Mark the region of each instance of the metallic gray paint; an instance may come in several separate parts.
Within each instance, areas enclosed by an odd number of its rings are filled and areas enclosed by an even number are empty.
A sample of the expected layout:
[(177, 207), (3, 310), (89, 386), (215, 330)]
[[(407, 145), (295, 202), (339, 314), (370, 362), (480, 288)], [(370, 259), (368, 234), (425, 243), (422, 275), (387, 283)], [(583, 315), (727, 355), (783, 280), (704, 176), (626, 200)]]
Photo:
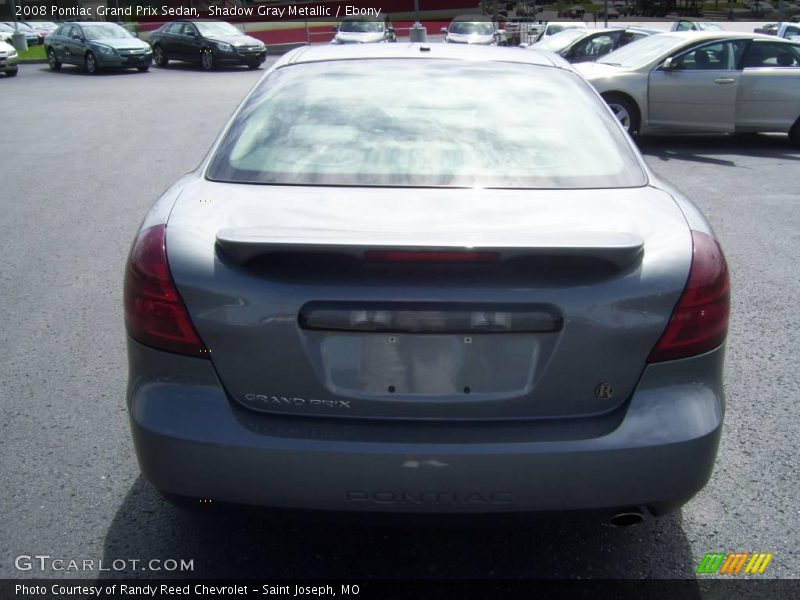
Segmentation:
[[(543, 424), (539, 422), (477, 423), (443, 427), (434, 424), (362, 422), (266, 415), (240, 408), (228, 398), (210, 362), (173, 355), (148, 348), (128, 339), (130, 374), (128, 397), (133, 437), (143, 474), (156, 487), (169, 493), (228, 502), (311, 509), (416, 512), (489, 512), (594, 509), (644, 505), (660, 514), (685, 502), (705, 485), (713, 467), (725, 405), (721, 382), (724, 348), (691, 359), (648, 365), (632, 397), (612, 416)], [(437, 502), (432, 494), (460, 496), (502, 494), (503, 502)], [(408, 500), (408, 494), (416, 495), (428, 492), (422, 505)], [(405, 494), (407, 501), (388, 502), (388, 493)], [(353, 491), (369, 492), (371, 500), (353, 499)]]
[[(211, 355), (212, 361), (169, 354), (128, 340), (130, 370), (128, 398), (133, 436), (143, 475), (159, 489), (179, 495), (272, 506), (342, 510), (460, 512), (532, 511), (647, 506), (658, 514), (681, 506), (705, 484), (713, 467), (724, 410), (721, 376), (724, 348), (694, 358), (647, 365), (644, 360), (659, 336), (686, 281), (691, 257), (691, 228), (710, 230), (702, 214), (674, 189), (653, 177), (639, 157), (650, 185), (620, 190), (519, 190), (328, 188), (218, 184), (202, 178), (208, 161), (164, 193), (143, 226), (167, 221), (167, 251), (173, 278)], [(310, 300), (357, 300), (548, 302), (564, 315), (563, 331), (531, 336), (537, 350), (529, 382), (523, 392), (421, 397), (362, 393), (340, 397), (314, 350), (321, 344), (298, 326), (297, 311)], [(558, 281), (545, 278), (502, 285), (458, 278), (438, 281), (421, 277), (411, 285), (372, 285), (367, 281), (303, 280), (305, 272), (293, 279), (270, 279), (226, 257), (215, 246), (219, 231), (268, 230), (273, 237), (321, 238), (328, 231), (351, 244), (354, 230), (393, 246), (435, 240), (438, 245), (491, 245), (537, 247), (537, 240), (618, 233), (642, 239), (645, 248), (637, 261), (593, 275)], [(351, 401), (356, 419), (330, 419), (338, 410), (315, 407), (318, 417), (290, 409), (250, 410), (247, 393)], [(419, 46), (392, 45), (302, 49), (285, 55), (275, 69), (298, 62), (365, 56), (419, 56)], [(442, 46), (430, 55), (529, 62), (548, 68), (571, 67), (539, 53)], [(612, 398), (595, 398), (595, 388), (603, 382), (614, 385)]]
[[(691, 240), (685, 218), (670, 196), (651, 187), (613, 190), (509, 190), (326, 188), (295, 186), (267, 186), (215, 183), (197, 178), (185, 184), (170, 216), (166, 240), (172, 275), (225, 386), (233, 397), (253, 408), (278, 412), (297, 410), (342, 416), (338, 409), (282, 406), (246, 402), (245, 393), (330, 400), (354, 400), (349, 416), (448, 419), (577, 416), (612, 410), (633, 390), (649, 352), (659, 338), (686, 280), (691, 256)], [(301, 307), (311, 301), (356, 300), (410, 302), (547, 303), (560, 308), (566, 322), (563, 332), (531, 336), (531, 363), (526, 382), (514, 391), (463, 394), (453, 391), (431, 397), (389, 393), (394, 380), (387, 378), (383, 392), (348, 393), (330, 377), (331, 351), (340, 361), (347, 344), (330, 345), (330, 336), (301, 330), (296, 320)], [(567, 282), (548, 277), (527, 281), (523, 273), (500, 282), (477, 284), (471, 275), (434, 280), (422, 273), (400, 281), (384, 277), (384, 283), (356, 278), (348, 281), (311, 274), (290, 279), (233, 263), (217, 250), (217, 232), (239, 228), (264, 231), (264, 241), (285, 237), (301, 245), (311, 236), (322, 236), (356, 248), (372, 248), (377, 242), (388, 247), (469, 246), (476, 249), (504, 247), (535, 248), (560, 236), (563, 244), (585, 235), (601, 240), (605, 232), (627, 233), (647, 241), (641, 259), (612, 274), (580, 273)], [(611, 380), (619, 393), (601, 402), (592, 395), (596, 384)], [(384, 353), (384, 341), (371, 334), (360, 336), (369, 354)], [(448, 362), (451, 345), (430, 349), (432, 361)], [(504, 341), (487, 342), (486, 356), (503, 351)], [(487, 389), (478, 374), (460, 387)], [(361, 374), (374, 379), (376, 368), (372, 362)]]

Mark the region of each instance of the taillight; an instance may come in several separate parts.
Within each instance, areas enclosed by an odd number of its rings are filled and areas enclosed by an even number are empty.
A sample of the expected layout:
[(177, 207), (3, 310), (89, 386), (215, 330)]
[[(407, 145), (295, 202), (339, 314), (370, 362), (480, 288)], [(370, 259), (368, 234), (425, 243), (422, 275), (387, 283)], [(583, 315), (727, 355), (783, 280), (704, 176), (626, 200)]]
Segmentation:
[(648, 362), (657, 362), (694, 356), (716, 348), (725, 340), (729, 318), (729, 301), (730, 289), (728, 272), (724, 256), (717, 241), (709, 235), (698, 231), (692, 231), (693, 253), (689, 276), (684, 290), (673, 312), (666, 329), (648, 358)]
[(161, 224), (143, 230), (135, 241), (126, 269), (124, 296), (126, 328), (131, 337), (144, 344), (159, 349), (191, 356), (208, 358), (208, 351), (195, 330), (187, 311), (172, 281), (167, 260), (165, 244), (165, 225)]

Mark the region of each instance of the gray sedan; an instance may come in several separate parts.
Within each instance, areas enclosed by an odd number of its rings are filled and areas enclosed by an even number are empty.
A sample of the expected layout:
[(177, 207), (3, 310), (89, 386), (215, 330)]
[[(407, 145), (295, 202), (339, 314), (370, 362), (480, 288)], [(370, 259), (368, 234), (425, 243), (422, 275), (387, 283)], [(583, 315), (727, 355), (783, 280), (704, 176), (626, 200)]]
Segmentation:
[(60, 70), (64, 62), (82, 66), (90, 74), (95, 74), (105, 68), (135, 68), (142, 72), (148, 71), (152, 62), (153, 56), (151, 47), (145, 42), (138, 39), (125, 29), (115, 23), (103, 22), (69, 22), (61, 25), (45, 38), (45, 50), (49, 66), (54, 71)]
[(594, 63), (581, 64), (576, 67), (602, 95), (628, 131), (641, 134), (668, 131), (737, 133), (764, 132), (788, 133), (793, 143), (800, 146), (800, 43), (757, 34), (712, 31), (708, 32), (663, 33), (641, 40), (604, 56)]
[[(202, 164), (167, 190), (147, 214), (128, 258), (124, 297), (130, 371), (127, 398), (135, 447), (143, 475), (177, 504), (206, 508), (209, 501), (314, 509), (438, 513), (485, 513), (595, 509), (620, 526), (677, 509), (705, 485), (714, 465), (725, 406), (721, 377), (728, 315), (729, 283), (723, 254), (705, 218), (683, 194), (656, 178), (609, 109), (569, 64), (552, 54), (451, 44), (366, 44), (304, 47), (282, 56), (245, 99)], [(448, 95), (430, 93), (432, 81)]]

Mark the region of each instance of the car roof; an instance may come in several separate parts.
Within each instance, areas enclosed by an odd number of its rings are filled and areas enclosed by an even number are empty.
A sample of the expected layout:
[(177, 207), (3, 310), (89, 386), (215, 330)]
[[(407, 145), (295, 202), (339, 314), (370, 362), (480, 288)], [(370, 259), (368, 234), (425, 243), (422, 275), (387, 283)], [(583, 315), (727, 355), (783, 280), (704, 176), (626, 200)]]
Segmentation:
[(81, 26), (94, 25), (102, 25), (109, 24), (121, 26), (119, 23), (108, 21), (65, 21), (62, 25), (77, 25)]
[(763, 34), (743, 32), (723, 31), (689, 31), (673, 32), (672, 31), (659, 34), (661, 36), (668, 36), (678, 38), (698, 40), (709, 39), (757, 39), (776, 40), (777, 37)]
[(456, 44), (422, 43), (396, 43), (392, 44), (357, 44), (304, 46), (286, 54), (277, 61), (276, 67), (305, 63), (341, 60), (366, 59), (451, 59), (473, 61), (509, 62), (570, 69), (569, 63), (557, 56), (539, 51), (522, 51), (518, 48)]

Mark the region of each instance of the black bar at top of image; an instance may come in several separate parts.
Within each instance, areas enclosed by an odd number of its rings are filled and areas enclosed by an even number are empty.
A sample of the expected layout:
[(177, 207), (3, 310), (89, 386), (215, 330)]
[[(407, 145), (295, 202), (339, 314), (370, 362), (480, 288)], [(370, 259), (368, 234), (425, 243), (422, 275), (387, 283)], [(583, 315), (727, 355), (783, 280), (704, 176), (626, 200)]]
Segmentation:
[[(245, 0), (210, 2), (206, 0), (94, 0), (85, 3), (78, 0), (15, 0), (20, 7), (43, 6), (65, 9), (102, 4), (111, 8), (146, 6), (159, 10), (153, 15), (144, 14), (134, 19), (109, 17), (104, 20), (137, 21), (143, 23), (160, 23), (180, 18), (192, 18), (185, 15), (164, 15), (161, 9), (165, 7), (173, 9), (197, 8), (197, 18), (216, 18), (207, 11), (210, 5), (239, 7), (245, 9), (266, 6), (274, 7), (289, 6), (318, 8), (323, 7), (329, 9), (326, 18), (318, 13), (309, 21), (342, 21), (345, 6), (361, 9), (381, 9), (381, 15), (408, 17), (414, 10), (414, 0)], [(774, 22), (777, 18), (775, 13), (756, 12), (751, 9), (743, 9), (740, 1), (719, 0), (712, 12), (704, 6), (704, 0), (629, 0), (636, 9), (635, 14), (608, 21), (612, 24), (623, 24), (627, 21), (637, 21), (637, 16), (653, 22), (658, 21), (672, 22), (678, 19), (705, 21)], [(420, 0), (423, 21), (431, 20), (426, 14), (438, 14), (434, 21), (450, 21), (440, 15), (468, 14), (473, 15), (480, 13), (482, 7), (487, 20), (504, 20), (508, 2), (504, 0)], [(512, 4), (533, 7), (560, 7), (563, 11), (573, 4), (603, 4), (603, 0), (580, 0), (574, 2), (551, 0), (515, 0)], [(305, 18), (299, 15), (289, 18), (253, 14), (227, 19), (237, 22), (295, 21), (303, 22)], [(0, 20), (12, 19), (11, 1), (0, 2)], [(27, 15), (28, 19), (50, 20), (54, 19), (85, 20), (78, 17), (50, 15)], [(785, 22), (797, 16), (788, 12), (782, 16)], [(566, 15), (548, 20), (571, 20)], [(533, 20), (541, 20), (539, 13), (532, 13)], [(602, 23), (603, 19), (598, 13), (597, 22)], [(753, 0), (753, 4), (767, 0)], [(779, 9), (776, 1), (774, 8)], [(609, 7), (613, 0), (608, 0)]]
[(787, 600), (800, 597), (800, 580), (712, 578), (704, 579), (570, 580), (281, 580), (206, 580), (196, 579), (152, 580), (112, 579), (97, 580), (75, 579), (0, 579), (0, 600), (28, 598), (39, 600), (117, 599), (216, 598), (260, 598), (290, 600), (330, 598), (361, 600), (438, 600), (447, 599), (470, 600), (547, 600), (551, 598), (638, 600), (732, 600), (736, 599)]

